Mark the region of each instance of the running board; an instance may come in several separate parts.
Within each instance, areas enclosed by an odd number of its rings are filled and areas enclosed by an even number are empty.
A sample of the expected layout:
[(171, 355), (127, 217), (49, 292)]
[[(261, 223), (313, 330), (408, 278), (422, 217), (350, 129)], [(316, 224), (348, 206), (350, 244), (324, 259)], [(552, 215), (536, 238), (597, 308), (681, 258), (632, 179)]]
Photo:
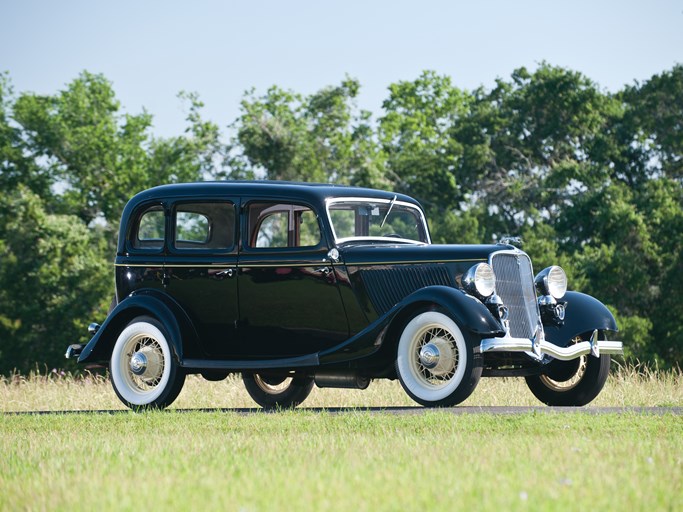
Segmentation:
[(318, 353), (289, 358), (258, 360), (218, 360), (196, 359), (186, 359), (181, 362), (181, 367), (191, 369), (210, 370), (257, 370), (281, 368), (289, 368), (312, 367), (319, 366), (319, 362)]

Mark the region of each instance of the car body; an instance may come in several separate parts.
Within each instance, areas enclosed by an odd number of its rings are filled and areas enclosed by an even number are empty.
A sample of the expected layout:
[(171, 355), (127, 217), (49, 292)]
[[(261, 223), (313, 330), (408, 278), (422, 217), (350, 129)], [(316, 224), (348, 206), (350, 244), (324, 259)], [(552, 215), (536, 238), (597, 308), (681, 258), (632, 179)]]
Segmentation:
[(69, 346), (66, 357), (78, 357), (79, 364), (108, 364), (116, 394), (130, 407), (165, 407), (175, 399), (187, 374), (198, 373), (213, 381), (239, 371), (251, 396), (264, 407), (291, 406), (302, 402), (314, 386), (365, 388), (373, 378), (398, 378), (409, 396), (425, 406), (452, 406), (468, 398), (482, 376), (523, 376), (538, 399), (554, 405), (585, 405), (599, 393), (609, 372), (610, 354), (621, 353), (622, 343), (605, 339), (618, 328), (612, 315), (598, 300), (578, 292), (567, 292), (564, 272), (554, 265), (534, 276), (528, 255), (511, 244), (432, 245), (423, 209), (414, 198), (392, 192), (330, 185), (263, 181), (169, 184), (144, 191), (131, 198), (123, 212), (115, 261), (116, 293), (109, 315), (101, 325), (92, 324), (89, 344)]

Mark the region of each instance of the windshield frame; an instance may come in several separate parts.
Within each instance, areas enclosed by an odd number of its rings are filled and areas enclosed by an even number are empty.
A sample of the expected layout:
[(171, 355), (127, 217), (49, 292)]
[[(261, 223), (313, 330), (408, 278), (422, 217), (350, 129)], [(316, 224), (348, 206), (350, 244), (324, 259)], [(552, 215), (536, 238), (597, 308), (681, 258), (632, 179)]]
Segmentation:
[[(358, 196), (351, 197), (337, 196), (338, 197), (326, 198), (325, 205), (327, 219), (331, 229), (334, 241), (337, 245), (349, 242), (358, 242), (379, 241), (393, 243), (407, 243), (421, 245), (426, 245), (431, 244), (431, 239), (429, 229), (424, 212), (420, 206), (414, 203), (409, 202), (396, 199), (389, 199), (366, 196), (362, 197)], [(352, 203), (354, 202), (361, 203), (365, 202), (370, 203), (378, 203), (389, 204), (393, 202), (393, 206), (400, 206), (415, 210), (422, 224), (424, 232), (426, 238), (426, 242), (418, 240), (402, 238), (378, 236), (358, 236), (339, 238), (337, 235), (330, 211), (330, 206), (339, 203)]]

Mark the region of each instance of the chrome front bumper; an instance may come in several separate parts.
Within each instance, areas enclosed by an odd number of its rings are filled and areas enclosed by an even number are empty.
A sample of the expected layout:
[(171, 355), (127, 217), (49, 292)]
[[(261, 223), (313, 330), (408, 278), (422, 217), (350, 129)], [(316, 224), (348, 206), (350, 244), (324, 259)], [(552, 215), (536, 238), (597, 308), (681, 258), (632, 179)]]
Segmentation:
[(598, 340), (598, 331), (594, 330), (589, 341), (583, 341), (567, 347), (560, 347), (544, 339), (542, 334), (533, 339), (519, 338), (508, 336), (497, 338), (488, 338), (482, 339), (480, 346), (481, 353), (492, 352), (527, 352), (530, 356), (540, 359), (546, 354), (560, 360), (571, 360), (584, 355), (591, 355), (598, 357), (602, 354), (623, 354), (623, 343), (619, 341)]

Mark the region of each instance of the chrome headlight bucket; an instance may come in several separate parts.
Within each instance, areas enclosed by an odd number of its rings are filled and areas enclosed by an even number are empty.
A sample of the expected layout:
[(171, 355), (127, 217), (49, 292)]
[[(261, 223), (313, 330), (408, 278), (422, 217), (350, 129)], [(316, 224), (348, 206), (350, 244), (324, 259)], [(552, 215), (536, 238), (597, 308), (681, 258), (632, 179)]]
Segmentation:
[(465, 290), (469, 293), (483, 299), (490, 297), (495, 291), (495, 275), (491, 266), (487, 263), (478, 263), (470, 268), (464, 275), (462, 281)]
[(556, 299), (560, 299), (565, 295), (567, 288), (567, 279), (566, 274), (562, 268), (558, 266), (550, 266), (538, 273), (535, 278), (535, 283), (537, 290), (540, 294), (545, 296), (549, 295)]

